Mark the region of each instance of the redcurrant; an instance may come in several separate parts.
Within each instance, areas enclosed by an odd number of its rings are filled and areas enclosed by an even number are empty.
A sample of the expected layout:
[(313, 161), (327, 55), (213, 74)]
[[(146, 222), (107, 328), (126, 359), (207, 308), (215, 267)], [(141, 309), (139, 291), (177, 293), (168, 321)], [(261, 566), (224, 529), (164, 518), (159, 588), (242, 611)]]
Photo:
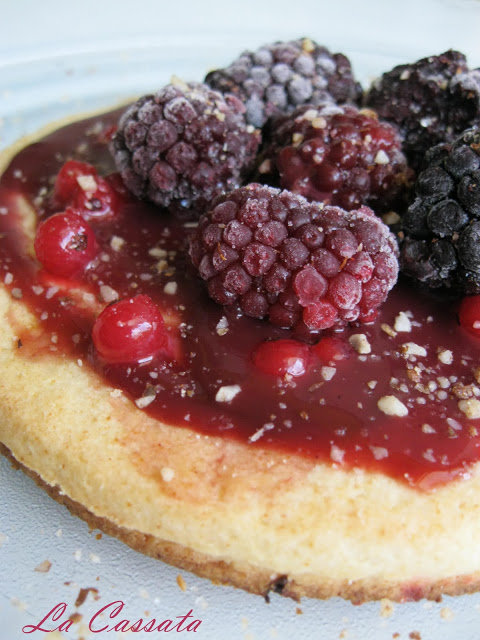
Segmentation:
[(75, 211), (70, 208), (65, 211), (54, 215), (39, 224), (37, 231), (34, 244), (37, 257), (47, 271), (59, 276), (70, 277), (83, 270), (92, 260), (96, 256), (97, 248), (94, 232), (88, 223)]
[(260, 344), (253, 353), (253, 361), (256, 367), (264, 373), (277, 376), (283, 376), (286, 374), (293, 376), (300, 376), (304, 374), (308, 368), (311, 360), (311, 353), (308, 345), (296, 340), (288, 339), (280, 339), (275, 341), (267, 341)]
[(162, 314), (156, 305), (148, 295), (142, 294), (134, 297), (123, 299), (105, 308), (96, 319), (92, 333), (93, 342), (99, 356), (108, 363), (128, 363), (149, 361), (155, 355), (160, 352), (166, 353), (168, 349), (168, 338)]

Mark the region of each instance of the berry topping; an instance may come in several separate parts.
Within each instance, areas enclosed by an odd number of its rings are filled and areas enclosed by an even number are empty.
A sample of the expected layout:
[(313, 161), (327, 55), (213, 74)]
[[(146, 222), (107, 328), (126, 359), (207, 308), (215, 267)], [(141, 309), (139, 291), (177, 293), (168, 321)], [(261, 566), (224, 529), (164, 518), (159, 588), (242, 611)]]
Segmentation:
[(340, 107), (330, 103), (315, 107), (304, 105), (288, 116), (279, 117), (273, 121), (270, 130), (270, 142), (262, 155), (258, 170), (260, 181), (288, 189), (309, 199), (339, 206), (349, 211), (367, 203), (379, 213), (400, 205), (405, 198), (411, 174), (401, 149), (401, 139), (395, 127), (385, 122), (379, 122), (375, 112), (368, 110), (359, 111), (355, 106)]
[(70, 277), (85, 269), (95, 256), (97, 251), (97, 245), (93, 230), (78, 212), (68, 208), (65, 212), (57, 213), (39, 224), (35, 239), (34, 246), (37, 257), (46, 270), (57, 276)]
[(246, 315), (258, 318), (268, 317), (273, 324), (286, 328), (296, 326), (302, 320), (309, 331), (314, 332), (334, 326), (342, 326), (352, 321), (368, 318), (385, 299), (397, 279), (398, 267), (395, 240), (387, 227), (366, 206), (349, 213), (339, 208), (309, 202), (301, 196), (256, 184), (252, 184), (220, 197), (209, 212), (202, 218), (190, 241), (190, 256), (201, 277), (208, 282), (209, 295), (219, 304), (228, 305), (237, 303)]
[(99, 176), (95, 167), (86, 163), (70, 160), (63, 165), (57, 176), (54, 187), (53, 202), (54, 206), (61, 209), (70, 205), (80, 211), (85, 219), (106, 217), (115, 213), (117, 199), (115, 190), (106, 178)]
[(92, 333), (93, 342), (99, 357), (109, 363), (129, 363), (150, 361), (155, 354), (168, 352), (168, 336), (164, 323), (163, 317), (158, 308), (148, 295), (142, 294), (134, 297), (123, 299), (105, 308), (95, 321)]
[(233, 96), (224, 96), (202, 84), (178, 84), (167, 85), (154, 95), (142, 97), (124, 113), (110, 147), (114, 160), (128, 189), (137, 197), (150, 200), (160, 206), (169, 208), (173, 213), (191, 216), (198, 215), (213, 198), (222, 193), (238, 187), (254, 161), (259, 142), (259, 133), (245, 123), (243, 104)]
[(379, 113), (379, 117), (398, 125), (405, 137), (404, 149), (411, 164), (416, 170), (420, 167), (424, 154), (430, 147), (439, 143), (453, 140), (466, 128), (480, 123), (480, 70), (469, 71), (464, 54), (450, 50), (442, 54), (422, 59), (412, 64), (401, 65), (386, 73), (373, 85), (365, 102)]
[(459, 311), (459, 318), (460, 324), (467, 332), (476, 337), (480, 337), (480, 296), (469, 296), (464, 298), (461, 303)]
[(296, 107), (304, 103), (317, 104), (329, 99), (340, 103), (360, 100), (361, 88), (354, 78), (349, 60), (342, 54), (333, 54), (325, 48), (306, 38), (288, 42), (278, 42), (264, 46), (254, 52), (246, 51), (227, 68), (214, 71), (207, 75), (205, 82), (215, 89), (237, 95), (246, 105), (248, 122), (257, 127), (262, 127), (271, 116), (290, 112)]
[(324, 336), (318, 343), (312, 347), (312, 350), (323, 364), (335, 364), (335, 363), (349, 358), (352, 353), (352, 348), (348, 342), (336, 336)]
[(256, 367), (261, 371), (269, 375), (282, 376), (288, 375), (296, 377), (301, 376), (305, 373), (312, 359), (310, 347), (304, 343), (291, 339), (281, 339), (274, 341), (267, 341), (260, 344), (256, 349), (253, 355), (253, 361)]
[(417, 196), (402, 220), (404, 238), (401, 247), (401, 267), (405, 273), (432, 288), (448, 287), (460, 294), (480, 294), (480, 131), (473, 129), (465, 132), (454, 142), (437, 145), (425, 154), (424, 170), (419, 174), (415, 188)]

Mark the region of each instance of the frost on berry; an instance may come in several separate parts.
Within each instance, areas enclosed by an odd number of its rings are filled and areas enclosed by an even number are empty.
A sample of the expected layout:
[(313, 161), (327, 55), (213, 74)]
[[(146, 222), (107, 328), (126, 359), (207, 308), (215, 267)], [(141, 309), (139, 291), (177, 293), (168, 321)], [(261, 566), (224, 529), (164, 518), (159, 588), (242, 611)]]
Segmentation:
[(340, 53), (333, 54), (327, 49), (306, 38), (293, 41), (268, 44), (255, 51), (245, 51), (228, 67), (210, 72), (204, 80), (208, 85), (219, 91), (236, 95), (245, 103), (248, 122), (257, 127), (262, 127), (270, 117), (283, 113), (289, 113), (297, 106), (305, 103), (314, 104), (328, 100), (341, 103), (358, 101), (361, 95), (361, 88), (354, 78), (350, 63), (347, 57)]
[(430, 147), (439, 143), (453, 141), (465, 128), (480, 124), (480, 70), (469, 70), (465, 56), (457, 51), (450, 50), (441, 54), (428, 57), (411, 64), (400, 65), (383, 75), (371, 88), (366, 100), (367, 104), (378, 112), (381, 118), (398, 125), (404, 136), (404, 148), (410, 163), (417, 171), (420, 167), (425, 153)]
[(169, 208), (173, 213), (187, 217), (196, 217), (212, 199), (222, 193), (238, 187), (251, 168), (259, 142), (259, 132), (247, 125), (244, 115), (245, 108), (235, 96), (223, 96), (205, 85), (177, 83), (168, 85), (155, 94), (142, 97), (126, 111), (120, 120), (118, 129), (110, 145), (111, 152), (127, 188), (137, 197), (150, 200), (159, 206)]
[(402, 150), (402, 139), (396, 127), (386, 122), (379, 121), (376, 113), (370, 110), (360, 110), (350, 105), (340, 106), (328, 103), (315, 107), (308, 105), (297, 108), (291, 115), (275, 118), (268, 129), (268, 139), (258, 164), (257, 181), (284, 188), (312, 200), (339, 206), (348, 210), (356, 209), (363, 204), (368, 204), (377, 212), (404, 207), (410, 185), (412, 174)]
[(301, 325), (312, 333), (358, 320), (370, 321), (396, 281), (398, 270), (396, 241), (388, 229), (367, 207), (348, 212), (337, 207), (310, 203), (301, 196), (256, 184), (251, 184), (218, 198), (209, 212), (203, 216), (190, 241), (189, 253), (193, 264), (207, 284), (210, 296), (221, 305), (237, 304), (246, 315), (258, 318), (268, 317), (271, 323), (286, 328)]

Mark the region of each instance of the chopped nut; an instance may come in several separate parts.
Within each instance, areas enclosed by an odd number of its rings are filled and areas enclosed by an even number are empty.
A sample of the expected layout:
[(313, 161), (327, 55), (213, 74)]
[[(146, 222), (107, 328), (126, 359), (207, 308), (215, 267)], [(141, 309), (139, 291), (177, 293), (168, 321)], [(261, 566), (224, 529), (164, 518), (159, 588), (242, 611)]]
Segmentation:
[(385, 458), (388, 457), (388, 450), (383, 447), (371, 446), (369, 447), (373, 455), (376, 460), (380, 460)]
[(173, 281), (172, 281), (165, 283), (164, 289), (164, 293), (170, 295), (175, 295), (178, 287), (177, 282)]
[(220, 336), (226, 335), (229, 329), (229, 324), (227, 319), (224, 315), (219, 321), (216, 326), (216, 333)]
[(166, 258), (168, 254), (166, 250), (160, 247), (152, 247), (148, 252), (150, 256), (151, 256), (158, 259), (165, 258)]
[(382, 216), (382, 219), (385, 224), (389, 226), (396, 224), (400, 221), (401, 218), (399, 214), (394, 211), (389, 211)]
[(391, 415), (401, 417), (408, 415), (408, 409), (397, 397), (390, 395), (388, 396), (384, 396), (379, 399), (377, 403), (378, 408), (387, 415)]
[(476, 382), (480, 384), (480, 368), (476, 368), (474, 372), (474, 377), (476, 381)]
[(119, 296), (118, 292), (108, 285), (100, 285), (100, 297), (105, 303), (109, 303), (118, 300)]
[(452, 390), (453, 394), (459, 399), (466, 399), (474, 397), (476, 395), (475, 391), (477, 388), (474, 384), (466, 385), (460, 382), (458, 382), (453, 385)]
[(412, 326), (410, 319), (405, 312), (402, 311), (396, 316), (394, 324), (394, 329), (398, 332), (411, 332)]
[(186, 591), (187, 587), (186, 583), (182, 575), (178, 574), (176, 580), (178, 585), (180, 589), (184, 592)]
[(155, 399), (155, 394), (150, 394), (139, 398), (135, 400), (135, 403), (137, 407), (141, 409), (145, 408), (152, 403)]
[(427, 352), (425, 348), (417, 344), (412, 342), (402, 344), (401, 349), (402, 353), (406, 356), (418, 356), (423, 357), (427, 356)]
[(382, 325), (381, 323), (381, 328), (385, 333), (391, 337), (396, 337), (397, 333), (397, 332), (392, 329), (388, 324), (384, 323)]
[(219, 388), (216, 394), (215, 400), (218, 402), (231, 402), (235, 397), (241, 390), (241, 387), (238, 385), (226, 385), (228, 386), (223, 386)]
[(349, 342), (352, 347), (360, 354), (371, 354), (371, 346), (365, 334), (354, 334), (349, 337)]
[(439, 361), (446, 365), (452, 364), (453, 360), (453, 354), (451, 350), (445, 349), (441, 347), (437, 350), (437, 356)]
[(431, 425), (427, 424), (423, 424), (422, 427), (422, 432), (426, 434), (429, 434), (436, 433), (436, 431)]
[(475, 398), (471, 398), (467, 400), (460, 400), (458, 404), (458, 408), (470, 419), (480, 419), (480, 401)]
[(412, 382), (419, 383), (421, 379), (421, 372), (420, 368), (416, 366), (410, 369), (407, 369), (407, 376)]
[(114, 235), (113, 235), (110, 241), (110, 246), (113, 250), (117, 252), (121, 250), (121, 249), (125, 243), (125, 241), (122, 237)]
[(331, 380), (334, 376), (336, 372), (336, 368), (334, 367), (326, 366), (322, 366), (321, 371), (322, 378), (326, 381), (327, 381)]
[(367, 385), (370, 389), (374, 390), (377, 385), (377, 381), (376, 380), (372, 380), (368, 382), (367, 381)]
[(86, 192), (94, 192), (98, 189), (97, 183), (92, 175), (81, 175), (77, 176), (76, 180), (81, 189)]
[(374, 159), (375, 164), (381, 165), (385, 165), (389, 163), (390, 159), (388, 155), (386, 154), (384, 150), (379, 150), (376, 155)]
[(41, 573), (48, 573), (52, 565), (52, 564), (49, 560), (45, 560), (35, 567), (34, 571)]

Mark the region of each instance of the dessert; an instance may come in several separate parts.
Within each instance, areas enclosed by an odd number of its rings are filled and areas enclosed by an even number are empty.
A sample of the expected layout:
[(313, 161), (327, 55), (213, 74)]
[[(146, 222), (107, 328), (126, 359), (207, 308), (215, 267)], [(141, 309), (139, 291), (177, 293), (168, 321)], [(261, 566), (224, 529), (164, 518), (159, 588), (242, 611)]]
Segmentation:
[[(255, 183), (228, 192), (208, 204), (198, 223), (130, 193), (116, 171), (109, 149), (119, 150), (116, 128), (122, 112), (114, 111), (57, 129), (12, 157), (0, 180), (0, 282), (1, 368), (0, 439), (3, 451), (77, 515), (144, 552), (217, 581), (266, 595), (271, 591), (294, 597), (339, 595), (357, 602), (384, 597), (405, 600), (468, 592), (480, 589), (480, 562), (474, 537), (480, 521), (480, 422), (480, 377), (476, 295), (461, 303), (443, 291), (421, 291), (403, 276), (391, 291), (398, 267), (393, 235), (369, 209), (346, 211)], [(261, 225), (245, 223), (269, 213)], [(178, 192), (165, 207), (186, 197)], [(287, 293), (271, 289), (276, 282)]]

